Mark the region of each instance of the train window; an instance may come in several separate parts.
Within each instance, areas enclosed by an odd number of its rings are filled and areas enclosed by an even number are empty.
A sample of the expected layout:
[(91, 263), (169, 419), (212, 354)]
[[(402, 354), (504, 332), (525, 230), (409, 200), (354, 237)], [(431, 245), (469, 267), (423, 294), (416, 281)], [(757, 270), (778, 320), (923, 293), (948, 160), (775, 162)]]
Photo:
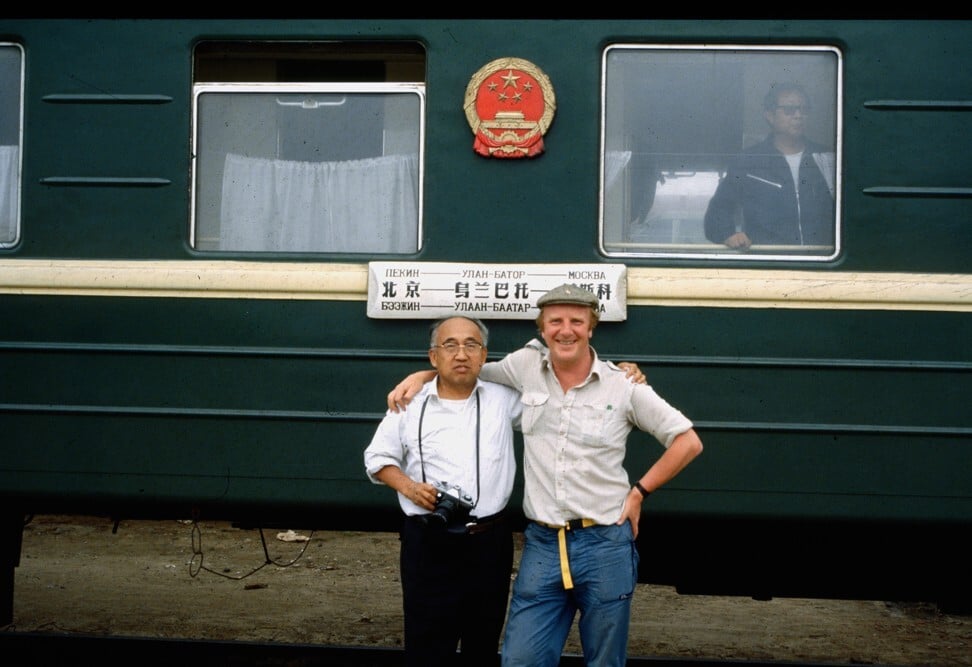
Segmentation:
[(828, 47), (681, 46), (620, 44), (606, 48), (603, 59), (601, 196), (599, 225), (602, 252), (609, 256), (642, 257), (828, 261), (840, 252), (840, 209), (841, 63), (839, 50)]
[(16, 44), (0, 43), (0, 88), (5, 94), (0, 97), (0, 249), (15, 246), (19, 239), (20, 217), (21, 164), (23, 90), (24, 74), (22, 46)]
[(194, 124), (192, 246), (203, 251), (307, 253), (413, 253), (419, 249), (421, 234), (421, 202), (425, 96), (424, 81), (424, 53), (418, 45), (315, 43), (202, 44), (196, 48), (193, 105)]

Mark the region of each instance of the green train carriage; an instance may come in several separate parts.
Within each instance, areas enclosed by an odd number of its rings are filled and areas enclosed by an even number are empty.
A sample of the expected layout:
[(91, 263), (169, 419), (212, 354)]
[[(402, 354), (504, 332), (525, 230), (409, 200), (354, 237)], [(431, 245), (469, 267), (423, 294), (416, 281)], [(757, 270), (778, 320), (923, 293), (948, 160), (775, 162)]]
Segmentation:
[[(361, 456), (396, 381), (427, 363), (423, 343), (434, 309), (376, 314), (373, 267), (602, 268), (618, 278), (614, 315), (598, 327), (593, 343), (605, 359), (637, 361), (655, 388), (696, 422), (706, 454), (647, 504), (641, 532), (642, 580), (694, 593), (933, 601), (968, 607), (967, 534), (972, 524), (970, 433), (972, 161), (966, 149), (972, 130), (972, 23), (961, 21), (726, 20), (484, 20), (347, 19), (165, 20), (0, 19), (0, 75), (7, 93), (0, 105), (0, 348), (4, 598), (9, 609), (24, 517), (36, 513), (96, 514), (114, 518), (220, 518), (255, 525), (394, 531), (399, 511), (387, 492), (365, 479)], [(814, 97), (811, 128), (830, 148), (834, 205), (833, 240), (813, 246), (774, 245), (735, 252), (703, 236), (705, 205), (732, 157), (764, 131), (759, 106), (767, 84), (783, 76), (801, 78)], [(474, 94), (504, 67), (535, 82), (531, 112), (480, 119)], [(517, 348), (534, 334), (528, 289), (518, 298), (525, 312), (488, 314), (491, 359)], [(652, 438), (636, 432), (629, 442), (629, 470), (643, 469), (660, 450)]]

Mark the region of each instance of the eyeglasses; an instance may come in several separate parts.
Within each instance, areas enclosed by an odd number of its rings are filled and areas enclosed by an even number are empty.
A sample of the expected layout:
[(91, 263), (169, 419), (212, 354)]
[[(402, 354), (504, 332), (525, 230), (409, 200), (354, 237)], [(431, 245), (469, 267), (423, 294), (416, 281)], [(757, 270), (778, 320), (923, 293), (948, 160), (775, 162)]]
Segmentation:
[(468, 354), (474, 354), (480, 352), (484, 346), (478, 342), (467, 342), (462, 344), (453, 342), (448, 342), (441, 345), (433, 345), (432, 348), (440, 348), (446, 353), (451, 356), (455, 356), (459, 351), (460, 349), (464, 349)]
[(793, 116), (799, 111), (804, 116), (808, 115), (810, 109), (808, 106), (796, 105), (780, 105), (775, 108), (782, 110), (786, 116)]

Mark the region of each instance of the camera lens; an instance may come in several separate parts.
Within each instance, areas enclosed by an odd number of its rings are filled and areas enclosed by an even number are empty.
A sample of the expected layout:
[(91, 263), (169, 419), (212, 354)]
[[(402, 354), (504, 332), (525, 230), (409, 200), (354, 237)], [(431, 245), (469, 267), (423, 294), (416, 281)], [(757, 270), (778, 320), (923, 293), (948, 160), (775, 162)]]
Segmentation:
[(449, 518), (446, 513), (437, 510), (430, 515), (430, 522), (436, 524), (446, 526), (449, 522)]
[(434, 484), (439, 490), (437, 491), (435, 507), (432, 512), (422, 515), (422, 523), (426, 526), (438, 529), (446, 529), (450, 532), (460, 532), (464, 531), (469, 512), (473, 506), (471, 499), (467, 494), (463, 494), (458, 485), (450, 487), (445, 482), (438, 482)]
[(440, 518), (444, 523), (448, 523), (451, 519), (456, 509), (456, 502), (449, 497), (444, 495), (438, 502), (434, 511), (433, 514)]

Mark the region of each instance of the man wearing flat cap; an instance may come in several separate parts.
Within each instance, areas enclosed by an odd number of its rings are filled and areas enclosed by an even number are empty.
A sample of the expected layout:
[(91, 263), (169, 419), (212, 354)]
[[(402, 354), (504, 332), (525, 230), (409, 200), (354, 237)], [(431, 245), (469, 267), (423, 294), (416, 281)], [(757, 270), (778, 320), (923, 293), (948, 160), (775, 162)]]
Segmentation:
[(586, 289), (572, 284), (563, 284), (549, 291), (538, 299), (537, 304), (540, 309), (549, 304), (570, 304), (586, 306), (597, 309), (599, 305), (599, 300), (593, 293)]
[[(536, 321), (543, 343), (535, 339), (496, 362), (488, 362), (482, 367), (481, 378), (518, 389), (523, 404), (522, 429), (524, 440), (524, 512), (528, 521), (519, 571), (515, 581), (502, 648), (502, 665), (558, 666), (575, 615), (580, 611), (579, 630), (586, 665), (623, 667), (626, 662), (631, 599), (637, 582), (639, 555), (635, 545), (643, 501), (684, 469), (703, 449), (691, 421), (654, 392), (651, 386), (630, 381), (620, 367), (600, 359), (590, 342), (599, 319), (599, 301), (593, 293), (577, 285), (565, 284), (550, 290), (536, 301), (540, 311)], [(627, 435), (635, 428), (650, 433), (665, 447), (663, 454), (632, 485), (624, 468)], [(414, 373), (389, 394), (389, 409), (405, 406), (422, 385)]]

